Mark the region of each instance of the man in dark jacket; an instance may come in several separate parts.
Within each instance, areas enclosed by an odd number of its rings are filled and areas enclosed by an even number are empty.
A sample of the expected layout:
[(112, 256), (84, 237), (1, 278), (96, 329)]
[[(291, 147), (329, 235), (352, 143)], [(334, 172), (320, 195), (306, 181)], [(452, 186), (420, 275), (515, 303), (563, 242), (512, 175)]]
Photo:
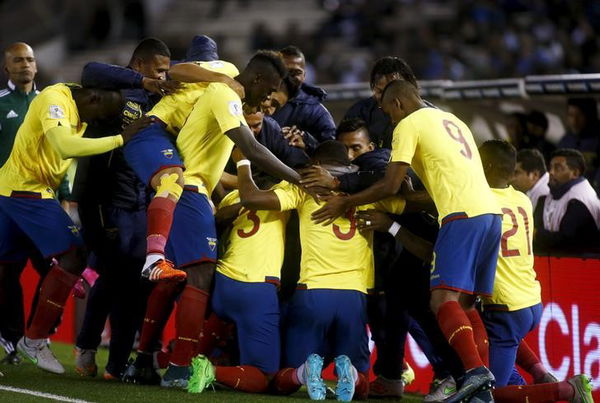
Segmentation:
[(336, 126), (331, 114), (322, 104), (326, 97), (326, 93), (323, 89), (304, 83), (305, 75), (305, 59), (303, 53), (296, 46), (288, 46), (280, 51), (283, 56), (284, 62), (289, 72), (289, 78), (282, 89), (288, 96), (287, 103), (276, 110), (272, 117), (276, 120), (283, 129), (285, 134), (290, 131), (293, 126), (304, 132), (303, 136), (308, 154), (321, 142), (335, 139)]

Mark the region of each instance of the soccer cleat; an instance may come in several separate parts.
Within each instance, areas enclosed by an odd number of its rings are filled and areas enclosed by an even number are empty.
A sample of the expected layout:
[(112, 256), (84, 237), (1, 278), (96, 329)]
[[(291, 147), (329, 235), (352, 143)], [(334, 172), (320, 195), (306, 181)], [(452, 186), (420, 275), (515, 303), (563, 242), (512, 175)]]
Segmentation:
[(335, 391), (335, 393), (337, 400), (347, 402), (352, 401), (353, 396), (354, 396), (356, 380), (354, 374), (354, 369), (350, 359), (345, 355), (341, 355), (335, 358), (335, 371), (338, 379)]
[(323, 358), (316, 354), (311, 354), (304, 363), (303, 376), (304, 380), (305, 380), (308, 393), (311, 400), (325, 400), (326, 394), (326, 386), (321, 376), (323, 365)]
[(404, 381), (401, 379), (388, 379), (380, 375), (374, 381), (370, 383), (369, 392), (369, 397), (380, 398), (389, 397), (400, 398), (403, 396), (404, 388)]
[(401, 377), (402, 383), (403, 381), (404, 386), (407, 386), (411, 384), (415, 379), (415, 373), (412, 367), (406, 362), (405, 364), (407, 368), (403, 370)]
[(425, 396), (424, 401), (430, 403), (437, 402), (441, 402), (455, 394), (457, 390), (456, 386), (456, 382), (452, 376), (448, 376), (448, 377), (442, 380), (436, 379), (431, 385), (429, 393)]
[(38, 339), (34, 340), (23, 337), (17, 342), (17, 350), (26, 358), (33, 362), (38, 368), (57, 374), (63, 374), (65, 370), (61, 363), (55, 357), (49, 347), (45, 339)]
[(544, 374), (544, 375), (540, 380), (540, 382), (535, 382), (538, 383), (556, 383), (560, 381), (552, 374), (553, 373), (548, 372)]
[(21, 365), (22, 361), (21, 357), (18, 355), (17, 351), (11, 351), (13, 352), (7, 354), (0, 362), (2, 364), (17, 365)]
[(118, 381), (122, 378), (113, 375), (110, 373), (106, 371), (104, 371), (103, 375), (103, 379), (107, 381)]
[(161, 380), (160, 385), (161, 387), (174, 388), (187, 389), (188, 385), (188, 381), (190, 377), (191, 373), (191, 368), (188, 366), (180, 366), (169, 364), (169, 365)]
[(485, 390), (481, 390), (471, 397), (469, 400), (470, 403), (494, 403), (493, 395), (492, 393), (492, 389), (487, 389)]
[(215, 382), (216, 379), (215, 374), (215, 368), (205, 355), (199, 355), (194, 357), (191, 364), (191, 374), (187, 386), (187, 391), (190, 393), (201, 393)]
[(573, 398), (568, 402), (572, 403), (593, 403), (594, 401), (592, 394), (593, 387), (590, 378), (586, 375), (580, 374), (568, 379), (568, 383), (574, 388), (574, 394)]
[(462, 386), (457, 391), (454, 395), (444, 400), (445, 403), (451, 403), (466, 402), (479, 392), (487, 389), (491, 389), (494, 385), (495, 379), (492, 373), (484, 366), (479, 366), (481, 367), (473, 368), (466, 372)]
[(142, 277), (154, 282), (165, 281), (180, 282), (185, 280), (187, 276), (185, 272), (174, 268), (173, 263), (165, 259), (159, 259), (147, 267), (143, 268), (141, 275)]
[(122, 377), (122, 382), (144, 385), (159, 385), (162, 379), (152, 364), (152, 356), (148, 354), (138, 353), (135, 361), (131, 360), (130, 361)]
[(88, 349), (82, 349), (78, 347), (75, 347), (75, 353), (76, 359), (75, 366), (75, 370), (80, 376), (85, 377), (95, 377), (97, 374), (98, 368), (96, 364), (95, 359), (96, 350)]

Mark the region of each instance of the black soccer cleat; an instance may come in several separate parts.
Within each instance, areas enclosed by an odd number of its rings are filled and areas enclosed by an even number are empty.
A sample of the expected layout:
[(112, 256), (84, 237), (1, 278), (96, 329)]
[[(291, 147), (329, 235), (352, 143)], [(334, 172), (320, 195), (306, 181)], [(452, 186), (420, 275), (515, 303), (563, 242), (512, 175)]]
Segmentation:
[(122, 377), (122, 381), (125, 383), (130, 383), (142, 385), (159, 385), (161, 381), (161, 378), (157, 371), (154, 367), (152, 361), (152, 355), (138, 353), (135, 361), (131, 360), (130, 361)]
[[(495, 379), (492, 373), (484, 366), (474, 368), (466, 372), (463, 383), (454, 395), (444, 400), (444, 403), (459, 403), (468, 402), (480, 393), (492, 389), (495, 383)], [(493, 398), (490, 400), (476, 400), (478, 403), (483, 402), (493, 402)], [(487, 399), (488, 394), (482, 393), (481, 394), (481, 399)], [(491, 393), (489, 395), (491, 398)]]

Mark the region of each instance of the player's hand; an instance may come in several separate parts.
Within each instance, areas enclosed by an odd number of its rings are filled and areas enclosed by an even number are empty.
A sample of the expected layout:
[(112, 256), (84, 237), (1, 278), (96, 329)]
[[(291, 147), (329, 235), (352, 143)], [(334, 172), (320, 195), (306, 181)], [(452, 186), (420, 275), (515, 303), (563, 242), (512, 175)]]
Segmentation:
[(244, 159), (247, 159), (238, 147), (234, 147), (234, 148), (232, 151), (231, 157), (234, 163), (236, 163)]
[(316, 224), (328, 225), (334, 222), (336, 218), (340, 217), (348, 210), (348, 206), (346, 202), (347, 197), (342, 195), (328, 195), (324, 196), (319, 196), (320, 200), (326, 201), (326, 204), (318, 210), (312, 213), (311, 218)]
[(334, 176), (331, 175), (327, 170), (322, 167), (318, 165), (314, 165), (307, 168), (300, 169), (299, 172), (301, 176), (300, 184), (305, 188), (320, 187), (333, 190), (336, 189), (339, 183)]
[(124, 144), (131, 140), (138, 132), (147, 127), (154, 122), (154, 118), (146, 116), (145, 116), (133, 121), (128, 125), (124, 128), (121, 134), (123, 138)]
[(244, 99), (245, 97), (245, 90), (242, 84), (239, 82), (233, 79), (228, 76), (224, 75), (224, 77), (225, 77), (223, 82), (231, 88), (240, 98), (240, 99)]
[(161, 80), (144, 77), (142, 81), (142, 85), (144, 89), (148, 91), (162, 96), (174, 93), (181, 88), (181, 83), (177, 81), (169, 80)]
[(385, 213), (377, 210), (369, 209), (371, 210), (361, 211), (357, 212), (356, 216), (357, 220), (357, 226), (360, 231), (364, 231), (373, 230), (383, 232), (387, 232), (394, 221)]

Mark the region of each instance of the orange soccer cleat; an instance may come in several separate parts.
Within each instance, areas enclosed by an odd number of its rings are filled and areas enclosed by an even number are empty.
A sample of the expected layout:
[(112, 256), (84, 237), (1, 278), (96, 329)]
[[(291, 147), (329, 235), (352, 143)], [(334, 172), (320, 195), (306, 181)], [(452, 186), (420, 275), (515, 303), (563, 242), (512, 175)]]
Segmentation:
[(165, 259), (160, 259), (155, 262), (146, 268), (142, 272), (142, 277), (146, 278), (154, 282), (165, 281), (180, 282), (185, 280), (187, 276), (185, 272), (174, 268), (173, 263)]

